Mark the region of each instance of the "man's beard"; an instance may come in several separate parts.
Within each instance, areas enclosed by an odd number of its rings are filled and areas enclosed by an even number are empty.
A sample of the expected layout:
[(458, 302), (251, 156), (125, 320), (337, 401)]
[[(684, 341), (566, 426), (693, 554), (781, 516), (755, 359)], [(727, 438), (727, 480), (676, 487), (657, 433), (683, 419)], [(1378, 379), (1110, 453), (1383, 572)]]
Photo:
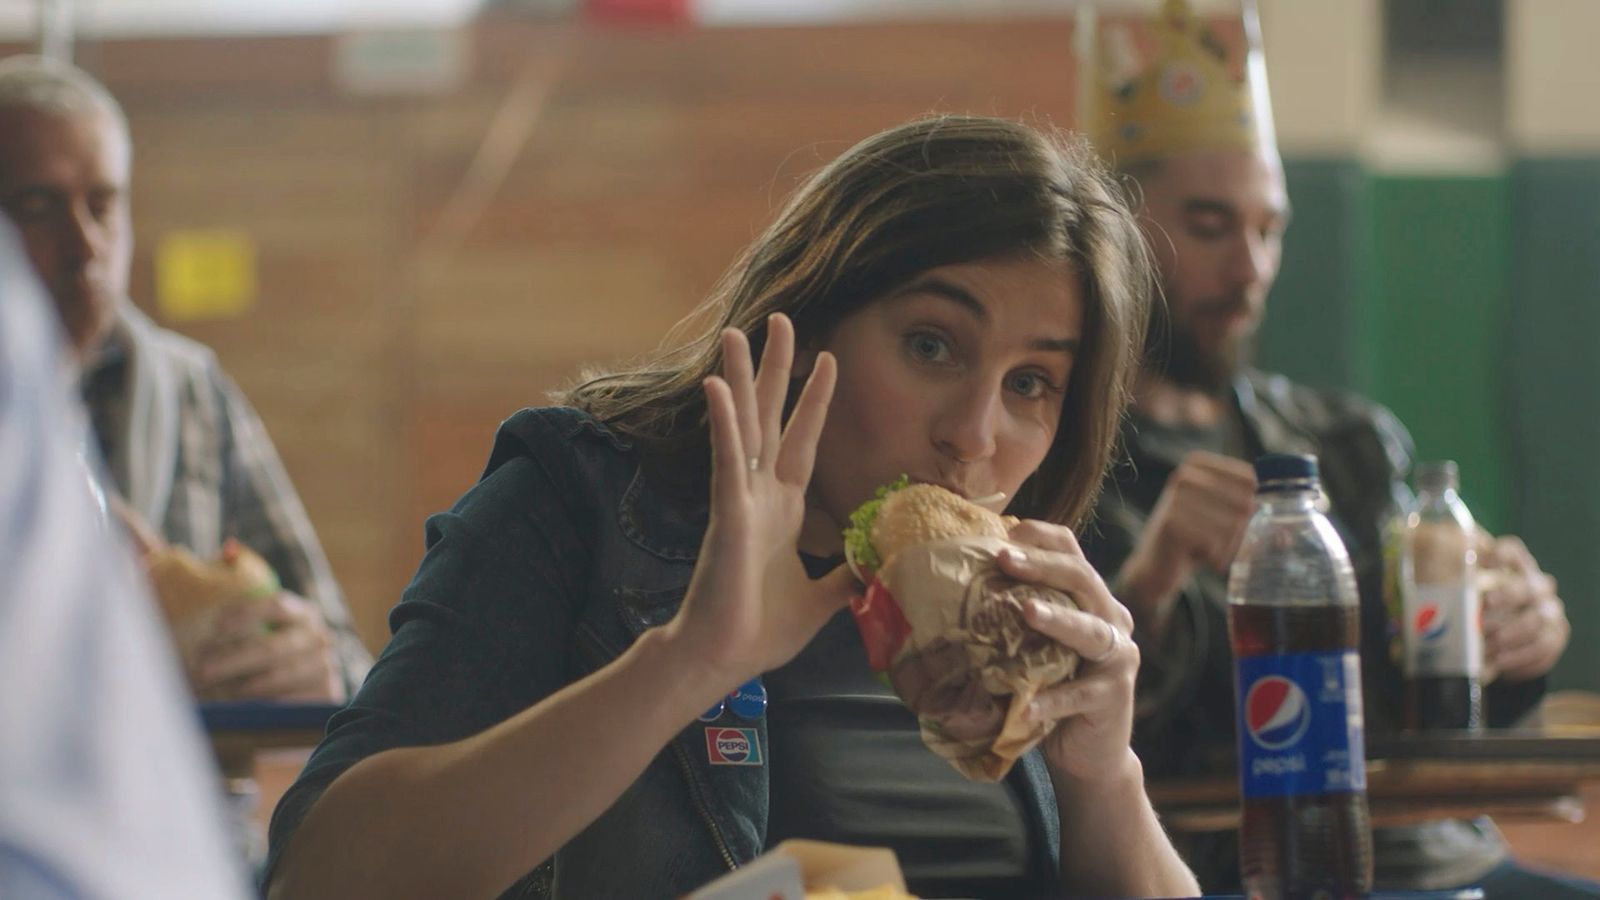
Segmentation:
[[(1240, 369), (1252, 361), (1254, 348), (1254, 331), (1224, 341), (1215, 349), (1207, 349), (1197, 340), (1192, 330), (1174, 322), (1167, 302), (1159, 298), (1152, 307), (1146, 334), (1144, 364), (1146, 371), (1183, 387), (1219, 394), (1227, 389)], [(1243, 309), (1248, 302), (1241, 296), (1233, 305)]]

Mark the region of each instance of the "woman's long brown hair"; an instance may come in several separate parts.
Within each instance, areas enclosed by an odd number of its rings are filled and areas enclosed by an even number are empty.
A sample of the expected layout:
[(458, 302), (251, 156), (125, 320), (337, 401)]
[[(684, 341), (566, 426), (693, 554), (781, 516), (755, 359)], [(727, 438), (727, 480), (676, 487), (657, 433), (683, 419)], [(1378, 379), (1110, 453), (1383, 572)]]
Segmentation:
[(799, 346), (820, 348), (839, 321), (931, 268), (1023, 254), (1067, 262), (1078, 278), (1084, 307), (1084, 332), (1054, 443), (1038, 470), (1024, 483), (1008, 512), (1077, 526), (1089, 511), (1111, 457), (1136, 368), (1154, 287), (1150, 257), (1121, 190), (1083, 142), (1064, 133), (990, 117), (943, 115), (921, 118), (865, 139), (809, 178), (659, 351), (625, 368), (586, 372), (579, 384), (555, 396), (558, 401), (587, 411), (641, 449), (648, 470), (691, 496), (704, 497), (710, 464), (709, 435), (702, 381), (722, 367), (718, 331), (729, 326), (747, 333), (756, 354), (764, 343), (766, 317), (780, 311), (794, 320)]

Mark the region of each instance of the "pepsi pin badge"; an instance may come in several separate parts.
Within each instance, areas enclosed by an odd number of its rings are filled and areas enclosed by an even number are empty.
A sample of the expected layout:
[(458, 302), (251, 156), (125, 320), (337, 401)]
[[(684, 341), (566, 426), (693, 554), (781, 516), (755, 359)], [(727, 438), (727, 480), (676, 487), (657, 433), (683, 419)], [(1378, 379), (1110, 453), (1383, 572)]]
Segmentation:
[(757, 730), (753, 728), (712, 727), (704, 728), (709, 763), (713, 765), (748, 766), (762, 766), (763, 760)]
[(727, 706), (736, 717), (748, 721), (757, 720), (764, 715), (768, 701), (768, 696), (764, 686), (759, 677), (749, 680), (727, 696)]
[(759, 719), (764, 715), (768, 700), (767, 692), (759, 676), (741, 685), (698, 717), (699, 721), (708, 723), (717, 721), (725, 710), (730, 711), (738, 718), (747, 721), (753, 721)]

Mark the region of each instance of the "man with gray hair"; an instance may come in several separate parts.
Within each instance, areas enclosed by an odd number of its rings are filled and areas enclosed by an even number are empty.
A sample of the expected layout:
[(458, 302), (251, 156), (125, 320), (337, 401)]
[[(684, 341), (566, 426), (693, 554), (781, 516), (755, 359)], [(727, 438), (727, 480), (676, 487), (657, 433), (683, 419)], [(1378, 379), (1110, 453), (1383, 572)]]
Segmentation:
[(361, 683), (371, 659), (354, 632), (333, 575), (302, 506), (257, 415), (206, 347), (155, 325), (127, 299), (132, 245), (129, 187), (132, 149), (125, 116), (112, 95), (89, 75), (69, 65), (32, 57), (0, 59), (0, 207), (17, 227), (29, 261), (51, 296), (82, 372), (83, 397), (124, 518), (132, 530), (215, 559), (230, 538), (258, 552), (276, 572), (283, 591), (264, 602), (231, 609), (185, 652), (184, 666), (195, 694), (204, 699), (256, 699), (342, 702)]

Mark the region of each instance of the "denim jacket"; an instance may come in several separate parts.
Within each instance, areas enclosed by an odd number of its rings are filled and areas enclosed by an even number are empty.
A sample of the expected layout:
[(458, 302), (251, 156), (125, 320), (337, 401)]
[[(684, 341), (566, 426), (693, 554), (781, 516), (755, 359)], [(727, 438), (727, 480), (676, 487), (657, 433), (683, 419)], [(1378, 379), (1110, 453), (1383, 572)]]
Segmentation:
[[(616, 659), (639, 635), (675, 616), (692, 574), (706, 522), (705, 508), (689, 509), (650, 484), (632, 447), (584, 413), (568, 408), (523, 409), (502, 424), (483, 478), (448, 511), (427, 520), (425, 559), (389, 619), (393, 637), (350, 705), (330, 722), (329, 731), (273, 816), (268, 880), (286, 841), (325, 788), (356, 761), (387, 749), (459, 740), (487, 729)], [(640, 777), (598, 818), (555, 854), (555, 897), (677, 897), (754, 858), (765, 848), (768, 801), (767, 767), (709, 764), (704, 725), (692, 721), (654, 758)], [(1048, 776), (1035, 753), (1022, 764), (1042, 842), (1055, 853), (1059, 826)], [(521, 882), (505, 896), (533, 896), (533, 878)], [(753, 723), (762, 748), (768, 743), (764, 719)]]

